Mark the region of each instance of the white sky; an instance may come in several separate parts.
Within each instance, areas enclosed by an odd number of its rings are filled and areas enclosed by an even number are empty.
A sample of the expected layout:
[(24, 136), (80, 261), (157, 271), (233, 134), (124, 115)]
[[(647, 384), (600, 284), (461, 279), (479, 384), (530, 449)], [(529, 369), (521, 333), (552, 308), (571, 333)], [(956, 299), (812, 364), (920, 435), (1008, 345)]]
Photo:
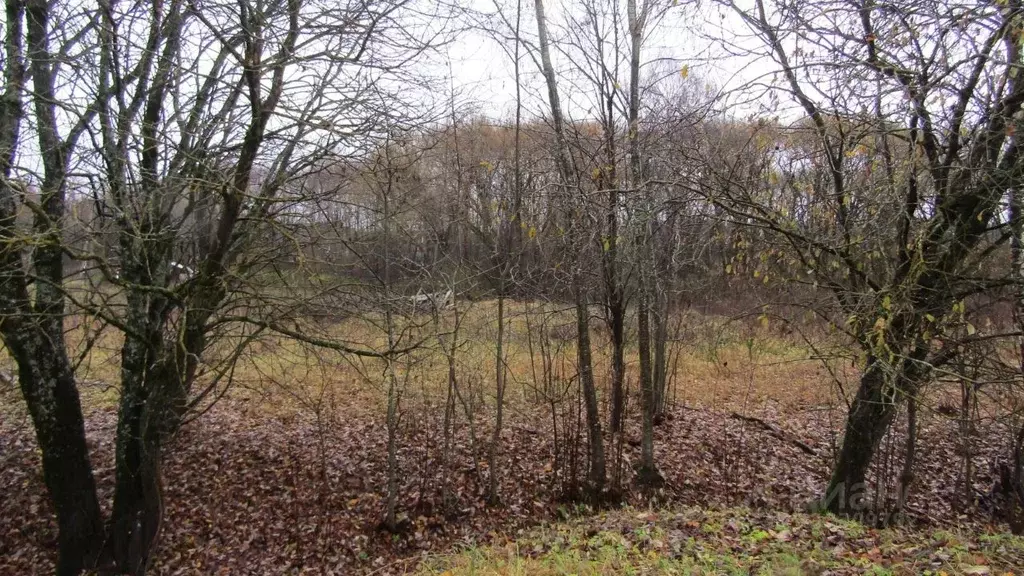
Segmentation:
[[(719, 10), (698, 14), (695, 8), (679, 6), (670, 9), (666, 15), (652, 30), (643, 50), (643, 69), (651, 73), (658, 67), (676, 70), (688, 65), (689, 76), (693, 81), (708, 82), (721, 89), (728, 89), (750, 80), (752, 72), (747, 62), (723, 57), (723, 53), (706, 38), (711, 30), (698, 28), (697, 23), (708, 17), (719, 19)], [(458, 40), (447, 48), (446, 53), (450, 61), (456, 91), (466, 100), (480, 104), (480, 113), (495, 119), (512, 116), (515, 108), (515, 83), (512, 61), (493, 36), (482, 30), (473, 30), (461, 34)], [(566, 113), (575, 118), (585, 117), (590, 106), (588, 86), (574, 87), (570, 79), (579, 77), (563, 54), (555, 51), (553, 55), (559, 78), (559, 86)], [(524, 50), (522, 54), (521, 75), (524, 85), (523, 95), (524, 115), (537, 116), (547, 108), (543, 79), (535, 63)], [(565, 39), (565, 10), (579, 10), (579, 3), (571, 0), (546, 0), (545, 5), (549, 20), (550, 33), (556, 43)], [(536, 37), (533, 0), (522, 0), (522, 34), (534, 45)], [(496, 11), (494, 0), (474, 0), (471, 7), (481, 12), (492, 14)], [(498, 0), (510, 21), (515, 18), (515, 0)], [(741, 26), (736, 16), (724, 13), (721, 26), (734, 30)], [(624, 85), (629, 76), (624, 68), (620, 73)], [(620, 7), (623, 20), (625, 16), (625, 1)]]

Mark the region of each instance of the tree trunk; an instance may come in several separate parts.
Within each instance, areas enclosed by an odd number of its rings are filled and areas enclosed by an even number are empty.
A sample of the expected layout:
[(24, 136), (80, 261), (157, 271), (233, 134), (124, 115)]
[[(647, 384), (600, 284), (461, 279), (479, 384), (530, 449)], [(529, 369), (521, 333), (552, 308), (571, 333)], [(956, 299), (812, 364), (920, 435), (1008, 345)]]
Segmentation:
[(396, 514), (398, 491), (398, 473), (397, 450), (398, 389), (397, 379), (394, 372), (393, 360), (388, 357), (387, 364), (388, 392), (386, 424), (387, 430), (387, 494), (384, 524), (392, 532), (397, 531), (397, 518)]
[(595, 502), (600, 500), (603, 496), (606, 477), (604, 446), (596, 389), (592, 367), (592, 359), (589, 329), (589, 312), (582, 284), (581, 274), (577, 268), (574, 279), (577, 325), (578, 368), (581, 386), (583, 392), (590, 446), (589, 487), (591, 497)]
[[(614, 169), (614, 135), (609, 127), (606, 127), (606, 138), (608, 151), (609, 173), (603, 176), (604, 185), (609, 187), (608, 200), (609, 205), (606, 213), (607, 238), (602, 259), (606, 297), (605, 306), (612, 350), (611, 359), (611, 405), (609, 426), (612, 434), (613, 469), (612, 474), (612, 490), (618, 492), (621, 488), (622, 465), (621, 456), (623, 425), (625, 414), (625, 392), (624, 388), (625, 372), (625, 323), (626, 303), (618, 272), (618, 237), (619, 233), (618, 216), (619, 193), (617, 180)], [(608, 112), (609, 116), (614, 112), (610, 107)]]
[[(612, 350), (611, 366), (612, 370), (610, 428), (617, 446), (622, 430), (625, 408), (624, 380), (625, 376), (624, 348), (625, 344), (624, 332), (626, 305), (624, 292), (618, 269), (619, 258), (618, 253), (620, 192), (617, 171), (616, 142), (617, 132), (613, 118), (616, 113), (613, 93), (604, 93), (607, 82), (601, 82), (602, 97), (606, 100), (605, 121), (603, 128), (606, 166), (599, 171), (598, 188), (607, 188), (606, 226), (602, 264), (606, 295), (606, 313), (610, 331)], [(617, 488), (619, 477), (619, 465), (617, 461), (613, 478)]]
[(612, 475), (612, 490), (618, 492), (621, 488), (622, 464), (623, 424), (625, 416), (625, 391), (624, 387), (625, 373), (625, 360), (624, 356), (625, 338), (625, 303), (620, 288), (616, 284), (608, 295), (609, 301), (607, 305), (612, 350), (611, 367), (612, 371), (610, 427), (612, 434), (612, 442), (611, 446), (613, 466)]
[(914, 467), (916, 458), (917, 436), (917, 400), (915, 396), (909, 396), (907, 403), (907, 431), (904, 460), (901, 473), (896, 513), (902, 512), (910, 491), (911, 486), (914, 480)]
[(655, 420), (663, 417), (665, 411), (668, 368), (668, 302), (663, 290), (659, 290), (655, 297), (655, 303), (653, 341), (653, 379), (654, 397), (653, 401)]
[(651, 487), (663, 483), (655, 464), (653, 431), (655, 404), (653, 372), (651, 352), (651, 327), (652, 293), (656, 282), (653, 266), (652, 236), (654, 211), (653, 200), (649, 187), (645, 185), (641, 161), (639, 118), (640, 99), (639, 82), (640, 55), (647, 14), (646, 3), (638, 13), (637, 0), (627, 0), (627, 15), (630, 35), (629, 146), (630, 179), (632, 187), (640, 191), (641, 199), (639, 245), (639, 268), (638, 337), (642, 410), (642, 427), (641, 460), (638, 472), (638, 482), (642, 485)]
[(497, 307), (497, 341), (495, 347), (496, 377), (496, 402), (495, 425), (489, 450), (489, 480), (487, 501), (492, 505), (498, 504), (500, 500), (499, 489), (499, 466), (497, 460), (499, 455), (500, 439), (503, 423), (503, 410), (505, 386), (504, 342), (505, 306), (504, 286), (499, 289)]
[[(1024, 188), (1017, 184), (1010, 192), (1011, 254), (1011, 275), (1015, 282), (1013, 318), (1018, 331), (1024, 332)], [(1022, 454), (1024, 447), (1024, 425), (1022, 425), (1016, 439), (1014, 450), (1014, 483), (1015, 493), (1013, 512), (1024, 515), (1024, 486)], [(1006, 38), (1008, 60), (1018, 66), (1024, 59), (1024, 27), (1020, 23), (1020, 19), (1016, 16), (1016, 23)], [(1024, 375), (1024, 335), (1017, 337), (1017, 348), (1020, 371)], [(1015, 129), (1014, 139), (1020, 138), (1019, 133), (1024, 126), (1018, 115), (1011, 126)], [(1019, 76), (1011, 74), (1009, 83), (1013, 91), (1018, 90)], [(1021, 533), (1024, 528), (1019, 522), (1021, 518), (1014, 518), (1014, 533)], [(1016, 7), (1019, 11), (1019, 2)]]
[[(104, 556), (115, 563), (119, 572), (142, 576), (148, 567), (160, 528), (163, 512), (160, 466), (164, 441), (176, 430), (184, 409), (180, 405), (183, 386), (178, 365), (176, 344), (165, 344), (164, 332), (167, 327), (167, 301), (144, 291), (133, 291), (128, 296), (128, 323), (133, 329), (126, 337), (121, 352), (121, 394), (116, 442), (114, 501)], [(126, 263), (123, 274), (132, 281), (144, 285), (152, 285), (160, 276), (149, 269), (149, 259)], [(135, 250), (124, 250), (128, 254), (146, 253), (156, 261), (160, 257), (157, 246), (145, 245)], [(126, 232), (122, 240), (127, 247), (136, 241)]]
[(641, 458), (637, 474), (637, 480), (640, 485), (648, 487), (655, 487), (663, 482), (655, 464), (654, 453), (654, 423), (655, 395), (652, 368), (650, 328), (650, 309), (649, 294), (647, 287), (643, 285), (646, 280), (641, 272), (641, 285), (639, 291), (639, 301), (637, 314), (638, 320), (638, 339), (642, 404), (642, 423)]
[(625, 368), (624, 352), (625, 342), (624, 326), (625, 322), (625, 305), (620, 293), (617, 292), (609, 297), (608, 309), (612, 350), (611, 366), (612, 370), (610, 426), (612, 433), (617, 434), (621, 432), (624, 418), (625, 406), (624, 384)]
[(661, 253), (656, 252), (655, 265), (656, 292), (655, 297), (654, 362), (655, 411), (656, 419), (663, 417), (666, 409), (669, 381), (669, 365), (671, 358), (669, 347), (669, 326), (671, 310), (670, 296), (677, 274), (676, 253), (679, 246), (676, 231), (678, 213), (673, 212), (662, 225), (661, 234)]
[[(18, 368), (19, 386), (30, 413), (42, 457), (43, 476), (57, 517), (59, 552), (57, 574), (74, 576), (93, 563), (103, 535), (103, 524), (86, 441), (80, 401), (64, 339), (63, 250), (60, 223), (64, 216), (66, 161), (74, 138), (63, 139), (59, 132), (55, 83), (56, 71), (49, 48), (51, 5), (43, 0), (26, 2), (8, 1), (5, 6), (3, 92), (0, 96), (0, 231), (0, 333)], [(28, 194), (27, 186), (15, 185), (13, 163), (18, 153), (21, 118), (27, 114), (23, 96), (29, 94), (34, 113), (35, 153), (43, 168), (38, 204), (42, 212), (35, 214), (31, 235), (19, 228), (17, 221), (22, 197)], [(34, 278), (30, 280), (22, 257), (29, 246)], [(33, 82), (30, 90), (25, 84), (29, 78)]]
[[(573, 265), (572, 285), (576, 309), (578, 369), (585, 407), (590, 441), (590, 462), (589, 479), (591, 495), (595, 501), (602, 498), (606, 476), (603, 440), (592, 363), (589, 328), (589, 313), (579, 261)], [(543, 0), (534, 0), (538, 32), (538, 43), (555, 133), (556, 149), (555, 157), (561, 184), (570, 192), (575, 175), (572, 159), (569, 153), (555, 74), (550, 54), (550, 46)], [(575, 238), (575, 254), (577, 261), (584, 251), (584, 243)], [(583, 236), (579, 231), (583, 226), (582, 222), (575, 222), (573, 236)], [(571, 210), (567, 210), (571, 219)]]
[(159, 533), (163, 515), (162, 485), (160, 473), (161, 444), (158, 433), (150, 428), (148, 411), (144, 400), (130, 398), (130, 393), (122, 397), (121, 415), (119, 419), (115, 493), (105, 554), (114, 561), (119, 573), (141, 576), (145, 574), (151, 559)]
[(834, 513), (847, 515), (865, 511), (867, 491), (866, 478), (869, 467), (881, 441), (894, 419), (898, 409), (896, 401), (899, 392), (891, 389), (892, 380), (886, 376), (880, 362), (871, 360), (861, 380), (857, 395), (853, 402), (847, 421), (843, 443), (826, 492), (821, 502), (824, 508)]
[(961, 449), (963, 456), (963, 482), (962, 491), (963, 505), (965, 509), (972, 506), (974, 499), (973, 477), (974, 479), (973, 454), (971, 436), (971, 411), (974, 404), (974, 382), (968, 382), (966, 378), (961, 381), (961, 402), (959, 418), (959, 426)]
[(58, 529), (58, 557), (57, 574), (63, 576), (76, 575), (95, 562), (103, 537), (103, 522), (87, 447), (79, 397), (67, 357), (63, 350), (56, 350), (52, 343), (64, 341), (49, 339), (35, 333), (35, 326), (26, 327), (22, 337), (11, 338), (6, 332), (6, 320), (4, 341), (18, 363), (19, 385), (29, 409), (41, 453), (44, 480), (57, 517)]
[(443, 425), (443, 449), (441, 457), (442, 476), (442, 506), (445, 517), (449, 517), (456, 509), (456, 498), (451, 489), (451, 473), (449, 467), (453, 442), (456, 411), (457, 365), (458, 338), (460, 323), (458, 303), (453, 301), (454, 319), (454, 326), (448, 344), (440, 335), (440, 323), (439, 312), (436, 308), (433, 310), (435, 335), (441, 348), (445, 353), (447, 364), (447, 389)]

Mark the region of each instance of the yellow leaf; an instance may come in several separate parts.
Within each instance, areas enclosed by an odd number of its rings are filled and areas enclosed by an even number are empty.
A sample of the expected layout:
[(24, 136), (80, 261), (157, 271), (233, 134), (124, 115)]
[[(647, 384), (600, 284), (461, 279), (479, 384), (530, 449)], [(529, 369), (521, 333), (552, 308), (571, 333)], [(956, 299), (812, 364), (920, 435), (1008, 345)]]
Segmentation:
[(973, 335), (977, 332), (976, 327), (972, 324), (967, 322), (966, 327), (968, 335)]
[(536, 227), (534, 226), (530, 226), (528, 232), (528, 236), (531, 240), (535, 238), (537, 233)]
[(683, 65), (680, 71), (680, 76), (684, 79), (688, 78), (689, 72), (689, 65)]
[(868, 151), (867, 147), (863, 144), (860, 144), (855, 147), (847, 151), (846, 152), (846, 156), (851, 158), (859, 156), (866, 155)]

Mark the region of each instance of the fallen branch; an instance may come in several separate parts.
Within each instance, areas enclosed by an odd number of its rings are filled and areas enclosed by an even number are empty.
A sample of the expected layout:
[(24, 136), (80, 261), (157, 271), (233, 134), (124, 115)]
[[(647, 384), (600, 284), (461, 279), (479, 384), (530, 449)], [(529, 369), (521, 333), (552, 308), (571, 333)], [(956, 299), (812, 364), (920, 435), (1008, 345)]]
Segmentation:
[(791, 437), (774, 425), (759, 418), (751, 416), (747, 416), (734, 412), (729, 415), (734, 419), (756, 424), (766, 431), (772, 436), (778, 439), (791, 444), (807, 454), (813, 456), (818, 455), (816, 450), (806, 443), (798, 439)]

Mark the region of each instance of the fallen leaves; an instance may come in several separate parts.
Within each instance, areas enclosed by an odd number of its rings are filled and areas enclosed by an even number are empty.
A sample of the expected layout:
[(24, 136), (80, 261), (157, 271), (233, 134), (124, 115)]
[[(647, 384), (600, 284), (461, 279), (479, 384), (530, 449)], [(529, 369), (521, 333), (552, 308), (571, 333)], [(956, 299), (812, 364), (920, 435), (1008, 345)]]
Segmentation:
[[(502, 436), (501, 508), (486, 507), (462, 426), (458, 429), (448, 476), (453, 502), (442, 502), (443, 473), (438, 461), (442, 439), (438, 423), (428, 418), (407, 418), (400, 429), (400, 511), (406, 516), (405, 529), (398, 535), (376, 530), (383, 508), (386, 482), (384, 425), (372, 412), (351, 406), (326, 433), (322, 455), (315, 422), (299, 415), (273, 417), (246, 410), (228, 400), (182, 431), (171, 447), (166, 463), (167, 513), (152, 574), (359, 574), (403, 574), (425, 557), (458, 546), (481, 546), (517, 538), (522, 528), (576, 512), (557, 498), (551, 434), (543, 411), (516, 407)], [(731, 418), (731, 409), (677, 409), (656, 430), (657, 461), (668, 484), (659, 497), (663, 505), (709, 508), (742, 506), (746, 516), (638, 511), (627, 518), (598, 514), (594, 521), (615, 524), (623, 542), (660, 555), (682, 552), (691, 539), (714, 538), (737, 553), (818, 541), (830, 557), (875, 563), (883, 559), (909, 559), (936, 572), (976, 551), (955, 538), (927, 532), (935, 524), (970, 527), (984, 534), (993, 520), (976, 508), (962, 509), (956, 505), (959, 450), (956, 422), (939, 414), (923, 415), (918, 480), (907, 504), (917, 531), (898, 543), (883, 541), (875, 530), (836, 520), (808, 522), (795, 512), (817, 495), (828, 474), (832, 443), (840, 417), (823, 411), (785, 410), (770, 402), (743, 411), (773, 425), (773, 430)], [(0, 400), (0, 574), (52, 572), (57, 533), (42, 481), (31, 425), (12, 393)], [(87, 430), (102, 499), (108, 503), (112, 488), (113, 411), (108, 408), (87, 413)], [(978, 491), (991, 481), (988, 472), (1000, 453), (999, 430), (978, 429), (973, 437)], [(814, 448), (815, 457), (780, 437), (801, 439)], [(1018, 553), (995, 545), (986, 548), (988, 557)], [(624, 447), (625, 468), (638, 457), (636, 448)], [(968, 559), (971, 570), (984, 570), (992, 564)], [(639, 506), (647, 501), (631, 492), (626, 498)], [(482, 436), (489, 425), (482, 416), (476, 424)], [(651, 528), (668, 523), (663, 534), (651, 534)], [(637, 436), (635, 422), (625, 436)], [(595, 547), (618, 545), (595, 540)]]

